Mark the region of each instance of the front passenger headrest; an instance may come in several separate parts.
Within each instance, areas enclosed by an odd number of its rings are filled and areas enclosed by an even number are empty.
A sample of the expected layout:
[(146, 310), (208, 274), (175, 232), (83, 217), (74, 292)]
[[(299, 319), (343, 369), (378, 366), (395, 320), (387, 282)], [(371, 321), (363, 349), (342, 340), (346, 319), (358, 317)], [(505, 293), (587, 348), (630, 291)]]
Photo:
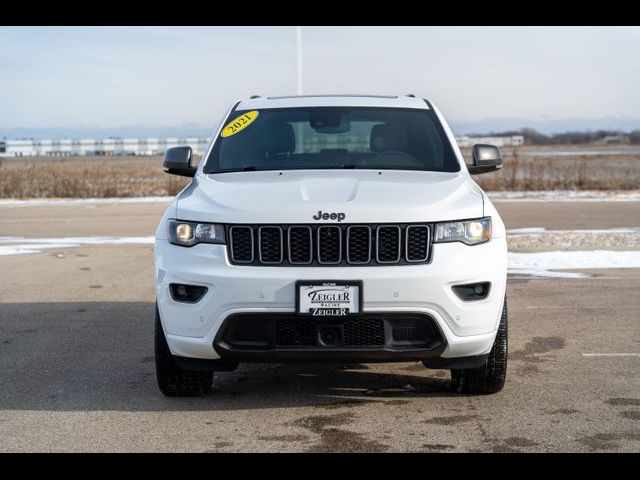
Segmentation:
[(405, 151), (408, 147), (408, 137), (406, 129), (405, 129), (398, 125), (380, 124), (372, 126), (370, 144), (371, 151), (375, 152), (396, 151)]

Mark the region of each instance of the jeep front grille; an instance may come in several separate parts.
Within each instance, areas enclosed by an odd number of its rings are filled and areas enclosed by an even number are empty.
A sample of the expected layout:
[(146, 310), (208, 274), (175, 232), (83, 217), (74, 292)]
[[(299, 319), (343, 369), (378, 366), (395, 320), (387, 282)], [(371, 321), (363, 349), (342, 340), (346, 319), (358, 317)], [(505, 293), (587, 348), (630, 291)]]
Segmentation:
[(262, 226), (258, 228), (259, 241), (258, 239), (259, 257), (261, 263), (268, 264), (278, 264), (282, 262), (284, 257), (284, 245), (282, 228), (278, 226)]
[(360, 266), (410, 264), (426, 263), (430, 260), (431, 244), (431, 226), (426, 224), (375, 224), (371, 225), (357, 224), (348, 225), (336, 224), (317, 224), (313, 225), (233, 225), (228, 227), (228, 252), (231, 263), (236, 264), (263, 266), (283, 265), (290, 266), (316, 265), (327, 266), (351, 265)]
[(287, 229), (288, 235), (288, 261), (293, 264), (310, 264), (313, 260), (313, 230), (308, 226), (292, 226)]
[(371, 260), (371, 228), (368, 226), (363, 226), (353, 225), (348, 227), (347, 228), (347, 250), (346, 254), (348, 263), (353, 264), (368, 264)]
[[(353, 317), (317, 317), (289, 312), (267, 313), (263, 312), (233, 313), (225, 319), (214, 341), (214, 346), (228, 352), (258, 351), (269, 352), (295, 352), (327, 350), (362, 351), (390, 348), (398, 350), (406, 349), (443, 348), (446, 342), (433, 317), (423, 314), (407, 312), (394, 312), (366, 313)], [(321, 338), (322, 330), (328, 327), (337, 331), (336, 345), (331, 346), (323, 345)]]
[(342, 231), (340, 227), (336, 226), (323, 226), (318, 227), (317, 234), (317, 259), (320, 264), (337, 264), (341, 262), (342, 258)]
[(376, 234), (376, 241), (377, 259), (378, 263), (397, 263), (401, 257), (401, 243), (400, 239), (401, 235), (401, 229), (397, 226), (378, 226)]
[(422, 262), (426, 261), (429, 255), (429, 250), (430, 232), (428, 227), (423, 225), (408, 225), (405, 231), (405, 248), (406, 260), (410, 262)]
[[(343, 346), (381, 346), (385, 344), (385, 327), (383, 318), (362, 316), (357, 318), (347, 318), (339, 324), (343, 329)], [(284, 317), (276, 322), (276, 331), (275, 340), (276, 346), (317, 346), (317, 324), (327, 319), (308, 318), (296, 316), (294, 317)]]
[(252, 263), (254, 260), (254, 249), (253, 228), (246, 226), (234, 226), (229, 228), (230, 234), (230, 256), (234, 263)]

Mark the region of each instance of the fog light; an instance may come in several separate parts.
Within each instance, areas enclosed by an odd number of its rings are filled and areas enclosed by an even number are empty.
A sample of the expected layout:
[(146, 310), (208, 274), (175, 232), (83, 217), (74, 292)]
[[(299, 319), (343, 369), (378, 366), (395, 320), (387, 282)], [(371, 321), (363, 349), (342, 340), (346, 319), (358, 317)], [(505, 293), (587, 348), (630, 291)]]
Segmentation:
[(195, 303), (199, 301), (204, 295), (208, 291), (207, 287), (181, 284), (170, 284), (170, 289), (171, 295), (174, 301), (186, 303)]
[(182, 297), (186, 296), (187, 294), (187, 289), (184, 285), (180, 285), (176, 287), (176, 290), (177, 296)]
[(454, 292), (461, 300), (466, 301), (473, 301), (485, 299), (488, 295), (490, 290), (491, 282), (480, 282), (478, 283), (469, 284), (461, 285), (456, 285), (452, 287)]

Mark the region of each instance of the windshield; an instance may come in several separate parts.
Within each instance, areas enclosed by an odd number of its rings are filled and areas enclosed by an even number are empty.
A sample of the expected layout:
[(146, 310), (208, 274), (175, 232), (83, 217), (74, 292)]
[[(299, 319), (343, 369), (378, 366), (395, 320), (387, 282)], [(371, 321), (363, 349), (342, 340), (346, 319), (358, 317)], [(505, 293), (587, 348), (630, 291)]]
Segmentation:
[(460, 166), (440, 123), (432, 110), (425, 110), (390, 108), (309, 107), (299, 108), (274, 109), (232, 112), (214, 145), (204, 168), (204, 173), (219, 173), (241, 171), (309, 169), (388, 169), (454, 172), (460, 171)]

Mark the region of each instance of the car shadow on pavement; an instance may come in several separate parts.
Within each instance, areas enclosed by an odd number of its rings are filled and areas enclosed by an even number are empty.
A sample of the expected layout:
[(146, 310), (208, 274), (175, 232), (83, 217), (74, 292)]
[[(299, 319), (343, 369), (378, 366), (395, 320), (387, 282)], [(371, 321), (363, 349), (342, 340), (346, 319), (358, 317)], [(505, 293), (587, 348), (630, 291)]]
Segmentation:
[(369, 364), (243, 364), (233, 372), (215, 373), (213, 392), (205, 397), (191, 398), (166, 398), (156, 387), (153, 345), (154, 304), (150, 302), (62, 302), (58, 303), (5, 303), (0, 305), (0, 410), (91, 411), (103, 410), (128, 411), (233, 410), (306, 406), (331, 407), (370, 402), (401, 403), (405, 398), (458, 395), (449, 391), (449, 372), (425, 369), (420, 363)]

